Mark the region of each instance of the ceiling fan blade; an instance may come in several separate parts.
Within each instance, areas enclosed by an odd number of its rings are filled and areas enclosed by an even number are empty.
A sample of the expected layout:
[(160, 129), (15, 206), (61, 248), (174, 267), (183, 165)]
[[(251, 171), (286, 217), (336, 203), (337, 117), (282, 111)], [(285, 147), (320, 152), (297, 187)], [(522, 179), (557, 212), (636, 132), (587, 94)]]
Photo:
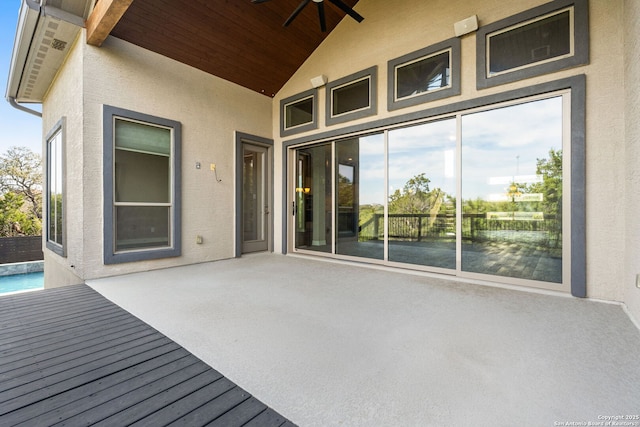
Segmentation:
[(341, 0), (328, 0), (330, 1), (335, 5), (338, 7), (351, 17), (358, 22), (361, 22), (365, 19), (350, 7)]
[(321, 32), (326, 32), (326, 22), (325, 15), (324, 2), (316, 2), (317, 5), (319, 17)]
[(271, 0), (252, 0), (250, 1), (254, 4), (258, 4), (263, 3)]
[(311, 1), (312, 0), (303, 0), (285, 22), (283, 25), (285, 27), (289, 25), (297, 16)]

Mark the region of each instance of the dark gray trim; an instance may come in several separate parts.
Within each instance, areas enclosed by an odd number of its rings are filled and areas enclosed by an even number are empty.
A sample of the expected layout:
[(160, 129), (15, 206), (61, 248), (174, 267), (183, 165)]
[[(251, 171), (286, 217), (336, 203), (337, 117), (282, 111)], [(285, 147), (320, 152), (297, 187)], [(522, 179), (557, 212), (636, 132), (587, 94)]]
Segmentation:
[(576, 81), (571, 87), (571, 292), (573, 296), (583, 298), (587, 296), (586, 259), (586, 249), (587, 245), (586, 238), (586, 79), (584, 75), (576, 76)]
[[(318, 90), (316, 88), (285, 98), (280, 101), (280, 110), (279, 114), (280, 122), (280, 136), (285, 137), (308, 131), (313, 130), (318, 128)], [(312, 122), (287, 129), (285, 127), (285, 120), (286, 116), (285, 111), (285, 106), (293, 102), (309, 97), (309, 96), (313, 96), (313, 107)]]
[[(588, 0), (556, 0), (537, 7), (487, 25), (480, 28), (476, 35), (476, 79), (477, 89), (482, 89), (546, 74), (573, 67), (589, 64), (589, 23)], [(549, 62), (490, 77), (486, 74), (487, 48), (486, 44), (487, 35), (513, 25), (539, 17), (570, 6), (574, 6), (574, 56)]]
[[(115, 264), (181, 256), (182, 235), (181, 230), (181, 140), (181, 123), (176, 121), (153, 116), (107, 105), (103, 105), (103, 196), (104, 200), (103, 211), (103, 252), (104, 264)], [(148, 124), (169, 127), (173, 129), (173, 150), (172, 154), (173, 182), (173, 221), (171, 229), (171, 237), (172, 247), (159, 249), (143, 249), (129, 252), (115, 253), (113, 231), (114, 222), (113, 177), (113, 152), (114, 136), (113, 121), (114, 117), (137, 120)]]
[[(66, 117), (63, 116), (45, 136), (46, 158), (45, 193), (45, 200), (43, 200), (43, 217), (47, 219), (44, 221), (45, 231), (45, 244), (46, 248), (60, 256), (67, 257), (67, 223), (66, 219), (67, 207), (66, 182)], [(49, 225), (50, 219), (50, 184), (49, 180), (51, 175), (50, 164), (51, 166), (49, 140), (60, 131), (61, 137), (61, 144), (62, 157), (61, 161), (62, 175), (62, 196), (63, 200), (62, 205), (62, 245), (51, 242), (49, 234), (50, 229)]]
[[(391, 60), (388, 63), (387, 94), (387, 107), (389, 111), (416, 105), (461, 94), (461, 43), (460, 39), (456, 37), (444, 41)], [(395, 98), (395, 84), (396, 78), (395, 71), (396, 67), (402, 64), (443, 51), (451, 48), (450, 61), (450, 65), (451, 87), (431, 92), (426, 92), (419, 95), (397, 100)]]
[(572, 186), (571, 217), (571, 292), (574, 297), (586, 297), (586, 199), (586, 168), (585, 164), (586, 130), (586, 75), (574, 76), (529, 87), (522, 88), (433, 108), (398, 116), (382, 119), (359, 125), (324, 132), (283, 142), (282, 164), (283, 174), (283, 202), (282, 207), (283, 217), (282, 221), (283, 231), (283, 253), (287, 252), (289, 209), (287, 179), (289, 175), (287, 157), (289, 148), (295, 145), (325, 140), (355, 133), (363, 133), (377, 129), (396, 126), (417, 120), (423, 120), (449, 114), (454, 114), (466, 110), (567, 89), (571, 89), (571, 182)]
[(235, 258), (241, 257), (242, 253), (242, 244), (243, 240), (242, 225), (243, 177), (243, 143), (248, 143), (261, 146), (268, 148), (268, 158), (270, 162), (270, 185), (271, 187), (269, 196), (270, 200), (271, 212), (270, 225), (271, 229), (269, 239), (269, 251), (273, 253), (273, 243), (274, 217), (273, 213), (274, 199), (273, 183), (274, 181), (274, 160), (273, 151), (274, 141), (269, 139), (237, 131), (235, 133), (235, 156), (236, 160), (235, 183), (235, 220), (236, 224), (235, 231)]
[[(325, 101), (326, 123), (327, 126), (333, 125), (367, 117), (372, 116), (377, 114), (377, 65), (328, 83), (326, 86), (326, 103)], [(332, 106), (333, 102), (332, 91), (335, 88), (367, 77), (370, 79), (370, 105), (366, 108), (352, 112), (346, 113), (336, 116), (332, 116)]]

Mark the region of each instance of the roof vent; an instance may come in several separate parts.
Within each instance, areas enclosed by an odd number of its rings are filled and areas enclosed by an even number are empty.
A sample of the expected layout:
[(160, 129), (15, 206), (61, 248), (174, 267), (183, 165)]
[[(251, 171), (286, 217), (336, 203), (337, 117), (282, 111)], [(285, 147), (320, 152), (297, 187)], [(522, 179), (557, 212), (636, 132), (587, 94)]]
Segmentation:
[(52, 48), (63, 52), (66, 47), (67, 43), (68, 42), (57, 39), (54, 38), (52, 42), (51, 41), (51, 46)]

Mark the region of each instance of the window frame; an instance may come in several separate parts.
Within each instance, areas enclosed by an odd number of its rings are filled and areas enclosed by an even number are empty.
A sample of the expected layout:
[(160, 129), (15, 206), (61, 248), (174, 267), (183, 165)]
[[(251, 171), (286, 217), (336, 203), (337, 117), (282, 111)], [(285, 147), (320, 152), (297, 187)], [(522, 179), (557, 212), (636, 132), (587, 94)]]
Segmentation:
[[(579, 74), (559, 79), (497, 93), (480, 96), (466, 100), (459, 100), (452, 103), (359, 124), (325, 131), (317, 134), (296, 138), (283, 142), (282, 160), (285, 167), (283, 174), (289, 178), (282, 181), (282, 194), (290, 194), (289, 189), (296, 167), (290, 163), (290, 152), (304, 145), (332, 141), (343, 137), (364, 134), (378, 129), (405, 126), (425, 120), (431, 120), (490, 105), (508, 102), (515, 102), (522, 98), (528, 98), (562, 90), (570, 90), (570, 129), (566, 129), (570, 143), (570, 166), (565, 172), (570, 173), (571, 193), (567, 202), (571, 204), (570, 217), (570, 291), (573, 296), (583, 298), (587, 296), (586, 279), (586, 212), (585, 208), (586, 164), (585, 142), (586, 116), (586, 74)], [(281, 224), (283, 232), (282, 241), (283, 253), (296, 252), (291, 245), (294, 235), (289, 226), (290, 216), (283, 215)], [(292, 199), (286, 196), (282, 201), (282, 212), (290, 212)]]
[[(476, 34), (476, 83), (477, 89), (483, 89), (555, 72), (589, 63), (589, 31), (588, 0), (556, 0), (551, 2), (481, 27)], [(490, 48), (490, 37), (523, 27), (562, 12), (570, 9), (570, 37), (573, 42), (571, 48), (571, 53), (521, 66), (490, 75), (488, 71)]]
[[(371, 116), (377, 114), (377, 66), (374, 66), (331, 82), (326, 85), (326, 125), (329, 126)], [(369, 105), (365, 107), (335, 115), (333, 113), (334, 91), (367, 79), (369, 80)]]
[[(46, 248), (60, 256), (67, 257), (66, 246), (67, 235), (66, 230), (66, 117), (62, 117), (47, 134), (45, 138), (46, 150), (46, 190), (45, 194), (46, 218), (46, 235)], [(62, 210), (61, 232), (62, 240), (61, 244), (51, 239), (50, 232), (52, 219), (50, 213), (51, 191), (52, 167), (51, 142), (60, 134), (60, 146), (61, 159), (56, 164), (61, 170), (60, 172), (62, 177), (61, 184)]]
[[(284, 137), (316, 129), (318, 128), (318, 90), (315, 88), (294, 95), (286, 98), (280, 101), (280, 113), (281, 117), (280, 124), (280, 136)], [(288, 127), (286, 125), (286, 107), (302, 101), (311, 97), (313, 101), (312, 104), (312, 119), (310, 122)]]
[[(104, 250), (104, 264), (113, 264), (165, 258), (181, 256), (181, 123), (176, 121), (110, 106), (103, 105), (103, 154), (104, 226), (103, 230)], [(170, 198), (171, 202), (169, 218), (169, 247), (143, 248), (120, 251), (115, 250), (116, 227), (115, 223), (116, 217), (115, 212), (116, 206), (114, 194), (115, 156), (115, 123), (116, 119), (128, 120), (146, 125), (171, 129), (172, 141), (170, 155), (170, 181), (171, 191)]]
[[(461, 42), (459, 38), (452, 38), (388, 61), (388, 69), (387, 106), (389, 111), (400, 109), (454, 96), (461, 94)], [(448, 86), (438, 89), (400, 98), (397, 98), (397, 69), (404, 65), (417, 62), (421, 60), (436, 56), (449, 50), (450, 70), (450, 81)]]

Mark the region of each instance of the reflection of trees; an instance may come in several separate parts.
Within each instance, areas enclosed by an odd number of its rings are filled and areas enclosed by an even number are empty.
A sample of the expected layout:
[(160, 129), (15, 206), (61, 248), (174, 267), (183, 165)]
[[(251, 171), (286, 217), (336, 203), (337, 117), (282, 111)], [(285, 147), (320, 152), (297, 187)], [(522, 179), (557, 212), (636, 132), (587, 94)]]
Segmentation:
[[(536, 174), (542, 178), (540, 182), (529, 184), (524, 184), (512, 182), (506, 190), (507, 201), (488, 201), (480, 198), (464, 201), (463, 236), (475, 240), (482, 240), (483, 233), (490, 231), (529, 231), (546, 233), (543, 246), (556, 249), (561, 247), (562, 235), (562, 150), (550, 149), (548, 158), (537, 159)], [(542, 201), (517, 201), (519, 196), (542, 194)], [(518, 220), (518, 213), (531, 212), (531, 217), (526, 220)], [(497, 215), (502, 212), (508, 212), (512, 220), (506, 220)], [(488, 216), (488, 212), (495, 212), (496, 216)]]
[(548, 159), (537, 159), (536, 173), (542, 177), (542, 182), (533, 183), (527, 187), (527, 192), (532, 193), (539, 193), (543, 194), (543, 201), (537, 203), (537, 208), (543, 212), (545, 216), (554, 216), (555, 220), (550, 230), (553, 234), (554, 247), (558, 248), (561, 244), (562, 226), (562, 188), (563, 174), (562, 170), (563, 157), (563, 153), (561, 149), (558, 150), (550, 149)]
[(390, 235), (397, 238), (406, 239), (416, 238), (420, 241), (423, 236), (440, 236), (455, 232), (455, 200), (440, 188), (430, 189), (430, 180), (424, 172), (409, 179), (401, 189), (397, 189), (389, 198)]

